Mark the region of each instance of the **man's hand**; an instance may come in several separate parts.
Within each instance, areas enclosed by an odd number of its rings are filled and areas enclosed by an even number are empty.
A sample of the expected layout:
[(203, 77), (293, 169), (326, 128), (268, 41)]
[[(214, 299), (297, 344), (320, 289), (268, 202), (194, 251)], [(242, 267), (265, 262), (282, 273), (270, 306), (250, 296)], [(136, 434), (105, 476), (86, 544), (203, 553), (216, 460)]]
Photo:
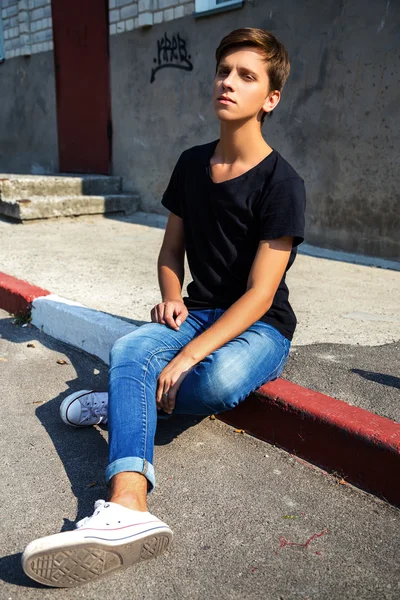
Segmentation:
[(157, 410), (163, 409), (167, 413), (171, 414), (175, 406), (176, 396), (182, 382), (189, 373), (194, 368), (195, 364), (192, 359), (178, 354), (168, 364), (159, 375), (156, 396)]
[(163, 324), (168, 325), (175, 330), (179, 330), (179, 326), (185, 321), (188, 315), (188, 310), (183, 302), (183, 301), (168, 300), (156, 305), (151, 311), (151, 321)]

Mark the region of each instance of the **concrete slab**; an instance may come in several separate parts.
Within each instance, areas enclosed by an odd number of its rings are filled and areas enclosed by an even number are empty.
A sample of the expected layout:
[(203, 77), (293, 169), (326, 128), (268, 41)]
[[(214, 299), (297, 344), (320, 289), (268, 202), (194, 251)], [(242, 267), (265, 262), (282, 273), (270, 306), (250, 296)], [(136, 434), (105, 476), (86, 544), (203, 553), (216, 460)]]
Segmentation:
[[(157, 256), (161, 246), (167, 219), (162, 215), (138, 212), (129, 216), (90, 216), (14, 224), (0, 220), (0, 246), (2, 250), (2, 271), (22, 279), (29, 277), (29, 281), (56, 294), (98, 310), (144, 323), (150, 321), (150, 310), (161, 300), (157, 278)], [(340, 262), (338, 253), (333, 253), (334, 259), (299, 254), (287, 276), (291, 302), (298, 318), (298, 324), (292, 346), (315, 344), (345, 344), (353, 346), (376, 346), (400, 341), (400, 272), (385, 268), (385, 261), (380, 262), (383, 268)], [(188, 263), (185, 259), (184, 296), (191, 279)]]
[(139, 205), (140, 199), (139, 194), (115, 194), (101, 196), (97, 195), (45, 196), (44, 195), (36, 196), (30, 195), (22, 199), (4, 199), (0, 200), (0, 214), (6, 217), (20, 221), (24, 221), (60, 217), (121, 212), (125, 214), (130, 214), (135, 213)]
[[(101, 581), (70, 590), (57, 590), (57, 597), (96, 599), (100, 597), (140, 599), (144, 598), (205, 600), (211, 596), (223, 600), (295, 600), (331, 598), (335, 600), (376, 599), (397, 600), (400, 592), (397, 563), (400, 512), (381, 501), (300, 462), (293, 456), (216, 421), (176, 418), (159, 424), (155, 452), (157, 486), (149, 501), (150, 510), (169, 524), (176, 535), (169, 553)], [(71, 429), (59, 420), (59, 404), (68, 393), (87, 387), (101, 388), (107, 385), (107, 370), (102, 362), (52, 339), (31, 327), (17, 326), (0, 310), (0, 362), (2, 389), (1, 417), (3, 425), (0, 447), (2, 458), (3, 490), (1, 510), (2, 522), (7, 524), (0, 533), (3, 556), (0, 560), (0, 598), (24, 597), (28, 600), (52, 598), (55, 590), (41, 587), (24, 576), (20, 566), (21, 551), (32, 539), (71, 528), (76, 520), (92, 513), (94, 500), (105, 496), (104, 471), (107, 461), (107, 428)], [(57, 364), (58, 359), (66, 360), (67, 364)]]
[(69, 174), (45, 175), (33, 175), (7, 174), (0, 174), (0, 215), (20, 221), (50, 218), (54, 217), (121, 212), (125, 214), (133, 214), (139, 206), (140, 196), (136, 193), (125, 194), (121, 193), (123, 188), (122, 178), (116, 176)]
[(76, 195), (99, 195), (116, 194), (122, 192), (122, 178), (117, 176), (75, 174), (71, 173), (61, 173), (53, 175), (40, 175), (5, 173), (0, 173), (0, 199), (18, 199), (30, 196)]

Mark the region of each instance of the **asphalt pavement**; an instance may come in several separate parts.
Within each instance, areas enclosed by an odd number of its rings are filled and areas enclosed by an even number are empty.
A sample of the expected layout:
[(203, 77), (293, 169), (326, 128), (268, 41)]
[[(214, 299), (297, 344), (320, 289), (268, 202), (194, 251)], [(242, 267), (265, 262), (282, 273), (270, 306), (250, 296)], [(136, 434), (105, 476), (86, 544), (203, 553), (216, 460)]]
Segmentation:
[(107, 427), (73, 429), (64, 424), (59, 417), (60, 402), (70, 393), (84, 388), (107, 389), (107, 367), (101, 361), (45, 335), (34, 327), (15, 324), (5, 311), (0, 311), (0, 377), (2, 434), (1, 439), (2, 475), (0, 589), (0, 599), (71, 598), (187, 599), (256, 600), (341, 600), (398, 599), (400, 595), (399, 562), (399, 539), (400, 511), (373, 496), (359, 490), (281, 450), (233, 429), (220, 421), (207, 418), (175, 417), (158, 425), (155, 455), (157, 487), (149, 499), (149, 510), (167, 522), (175, 533), (172, 548), (164, 555), (103, 579), (71, 590), (46, 588), (25, 577), (20, 565), (21, 554), (25, 546), (33, 539), (72, 528), (77, 520), (92, 513), (94, 500), (105, 497), (104, 472), (107, 462)]
[(292, 347), (283, 373), (281, 377), (305, 387), (344, 401), (351, 405), (360, 407), (400, 423), (400, 341), (376, 346), (367, 346), (344, 344), (316, 344)]

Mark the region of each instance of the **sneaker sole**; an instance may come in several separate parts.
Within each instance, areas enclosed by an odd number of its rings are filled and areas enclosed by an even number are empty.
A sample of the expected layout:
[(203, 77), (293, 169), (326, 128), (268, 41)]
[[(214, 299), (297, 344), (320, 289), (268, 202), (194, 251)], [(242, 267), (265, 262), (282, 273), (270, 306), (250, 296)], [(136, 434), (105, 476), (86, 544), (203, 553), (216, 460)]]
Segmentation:
[(23, 560), (23, 570), (32, 579), (40, 583), (54, 587), (73, 587), (99, 579), (118, 570), (124, 569), (138, 562), (159, 556), (169, 547), (173, 536), (171, 530), (166, 529), (155, 534), (148, 534), (124, 545), (113, 546), (108, 543), (94, 542), (64, 546), (36, 552), (27, 558)]

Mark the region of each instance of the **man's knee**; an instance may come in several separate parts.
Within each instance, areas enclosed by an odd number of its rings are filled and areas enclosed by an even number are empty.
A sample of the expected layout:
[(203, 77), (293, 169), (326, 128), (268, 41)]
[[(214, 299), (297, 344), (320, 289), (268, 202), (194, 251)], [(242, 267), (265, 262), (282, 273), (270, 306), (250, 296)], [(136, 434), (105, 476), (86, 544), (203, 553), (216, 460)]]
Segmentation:
[(156, 339), (148, 336), (148, 325), (160, 325), (156, 323), (150, 323), (141, 326), (116, 340), (110, 350), (110, 365), (120, 361), (120, 360), (125, 359), (129, 356), (134, 356), (137, 352), (141, 353), (146, 349), (150, 349), (157, 344)]
[(214, 363), (210, 369), (210, 365), (204, 364), (198, 369), (189, 374), (190, 390), (188, 390), (193, 401), (206, 404), (216, 413), (233, 408), (239, 403), (238, 392), (238, 386), (235, 382), (235, 377), (230, 373), (221, 365)]

